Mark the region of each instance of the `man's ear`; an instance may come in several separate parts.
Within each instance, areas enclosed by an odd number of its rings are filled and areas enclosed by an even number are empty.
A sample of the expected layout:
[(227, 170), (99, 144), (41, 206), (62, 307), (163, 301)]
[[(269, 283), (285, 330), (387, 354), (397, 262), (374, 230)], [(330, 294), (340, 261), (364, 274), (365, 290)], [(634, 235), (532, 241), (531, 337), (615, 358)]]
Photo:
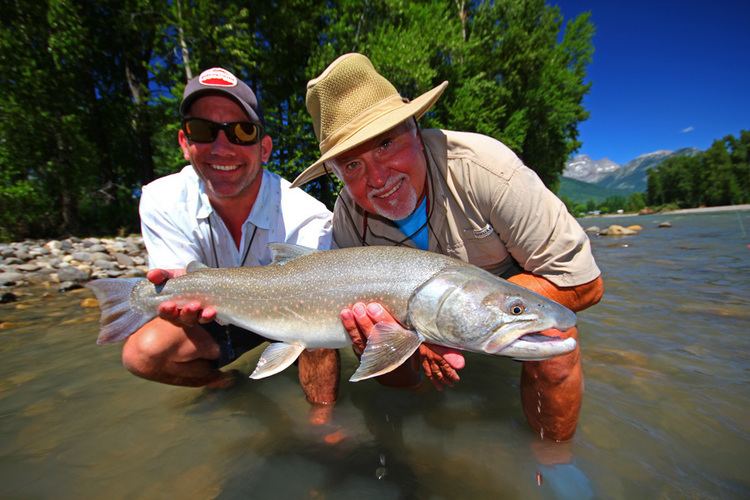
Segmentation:
[(261, 151), (261, 158), (264, 163), (268, 161), (270, 158), (273, 147), (273, 143), (272, 138), (268, 135), (264, 135), (260, 141)]
[(178, 132), (178, 142), (182, 150), (183, 154), (185, 160), (191, 161), (189, 153), (189, 146), (188, 139), (181, 127)]

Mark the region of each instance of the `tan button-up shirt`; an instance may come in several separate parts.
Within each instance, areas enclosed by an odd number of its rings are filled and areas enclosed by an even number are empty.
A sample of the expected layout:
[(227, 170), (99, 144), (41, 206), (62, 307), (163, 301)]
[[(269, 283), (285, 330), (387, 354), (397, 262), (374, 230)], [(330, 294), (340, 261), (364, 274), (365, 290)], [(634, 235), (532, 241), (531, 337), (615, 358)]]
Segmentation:
[[(555, 284), (564, 287), (584, 284), (596, 278), (600, 273), (592, 255), (589, 239), (576, 220), (570, 215), (565, 206), (511, 150), (498, 141), (480, 134), (430, 129), (422, 131), (428, 159), (429, 250), (448, 255), (481, 267), (499, 276), (508, 277), (521, 269), (546, 278)], [(336, 202), (333, 220), (334, 244), (340, 248), (367, 245), (396, 245), (416, 246), (391, 221), (375, 214), (365, 214), (344, 189)]]

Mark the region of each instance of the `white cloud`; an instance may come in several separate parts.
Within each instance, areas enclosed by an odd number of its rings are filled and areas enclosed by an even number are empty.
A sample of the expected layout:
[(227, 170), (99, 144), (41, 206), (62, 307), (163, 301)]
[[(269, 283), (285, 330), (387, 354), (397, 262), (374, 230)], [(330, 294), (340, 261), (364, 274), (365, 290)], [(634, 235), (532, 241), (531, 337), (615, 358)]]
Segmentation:
[(689, 126), (681, 130), (681, 133), (689, 133), (694, 131), (696, 129), (692, 126)]

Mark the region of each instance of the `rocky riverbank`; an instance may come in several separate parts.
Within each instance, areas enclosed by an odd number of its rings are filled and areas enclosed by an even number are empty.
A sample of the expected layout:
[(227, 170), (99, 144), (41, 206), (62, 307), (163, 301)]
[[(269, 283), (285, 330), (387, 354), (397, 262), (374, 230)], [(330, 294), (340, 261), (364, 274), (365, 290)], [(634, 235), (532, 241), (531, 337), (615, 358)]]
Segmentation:
[(0, 244), (0, 302), (14, 301), (24, 287), (39, 285), (62, 292), (81, 287), (86, 282), (92, 279), (111, 277), (143, 277), (147, 271), (147, 256), (141, 235), (132, 235), (127, 237), (105, 238), (79, 238), (73, 237), (62, 240), (28, 240), (14, 243)]

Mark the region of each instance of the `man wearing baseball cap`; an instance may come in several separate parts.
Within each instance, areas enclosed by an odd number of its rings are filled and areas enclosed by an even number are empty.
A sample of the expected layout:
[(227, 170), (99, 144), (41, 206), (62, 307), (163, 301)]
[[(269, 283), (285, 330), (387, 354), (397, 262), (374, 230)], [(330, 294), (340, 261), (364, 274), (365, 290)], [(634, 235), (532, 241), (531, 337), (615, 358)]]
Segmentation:
[[(493, 138), (477, 134), (444, 130), (420, 130), (416, 121), (437, 101), (447, 85), (447, 81), (411, 101), (401, 97), (393, 85), (378, 73), (368, 58), (357, 53), (341, 56), (307, 85), (306, 103), (321, 150), (321, 157), (298, 176), (291, 186), (298, 186), (328, 172), (334, 172), (345, 185), (335, 204), (333, 223), (334, 244), (339, 247), (378, 245), (406, 245), (453, 256), (535, 291), (577, 311), (599, 302), (604, 288), (586, 235), (564, 205), (510, 149)], [(582, 398), (583, 382), (579, 348), (569, 354), (541, 362), (523, 362), (521, 379), (522, 403), (529, 425), (549, 439), (566, 440), (574, 434)], [(435, 385), (450, 385), (459, 379), (456, 369), (463, 367), (462, 355), (422, 345), (412, 362), (380, 378), (384, 384), (409, 386), (419, 382), (418, 365)], [(380, 304), (356, 304), (340, 314), (357, 354), (363, 349), (375, 323), (396, 321)], [(544, 334), (560, 337), (579, 337), (575, 328), (565, 332), (549, 331)]]
[[(266, 266), (273, 259), (266, 245), (272, 242), (292, 243), (314, 248), (329, 248), (331, 236), (331, 215), (324, 205), (299, 189), (290, 189), (287, 181), (262, 168), (271, 155), (273, 140), (265, 133), (262, 113), (254, 91), (225, 68), (210, 68), (187, 83), (179, 109), (182, 121), (178, 141), (184, 157), (190, 164), (177, 173), (160, 178), (144, 187), (140, 203), (142, 233), (149, 257), (148, 279), (157, 284), (182, 273), (191, 260), (212, 267)], [(223, 387), (232, 383), (233, 372), (218, 370), (265, 340), (253, 333), (213, 322), (217, 311), (195, 302), (179, 307), (174, 302), (165, 302), (159, 308), (160, 316), (148, 323), (128, 339), (123, 349), (123, 364), (134, 374), (152, 380), (175, 385)], [(307, 397), (313, 403), (329, 404), (335, 401), (338, 384), (338, 360), (336, 351), (304, 351), (298, 361), (300, 380)]]

